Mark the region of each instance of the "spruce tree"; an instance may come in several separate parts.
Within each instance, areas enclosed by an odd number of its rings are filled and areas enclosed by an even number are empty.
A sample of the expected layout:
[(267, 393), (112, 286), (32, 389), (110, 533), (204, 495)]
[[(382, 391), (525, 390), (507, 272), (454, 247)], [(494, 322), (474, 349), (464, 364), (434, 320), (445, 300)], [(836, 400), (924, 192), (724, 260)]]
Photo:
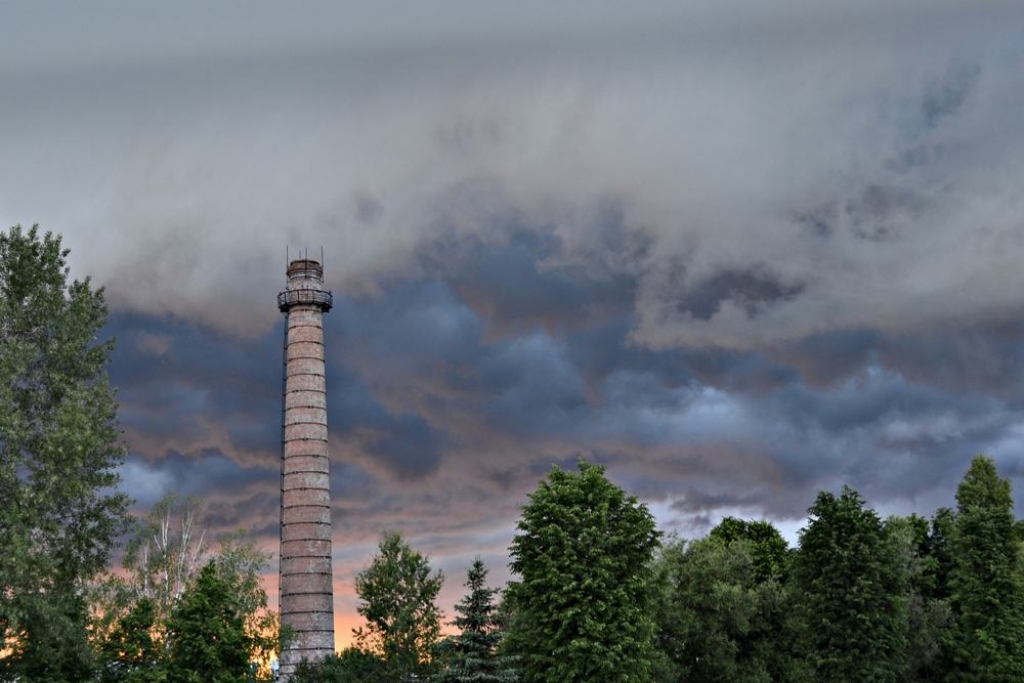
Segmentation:
[(467, 581), (465, 585), (470, 591), (454, 606), (457, 615), (451, 623), (460, 629), (460, 634), (444, 639), (439, 647), (439, 659), (444, 668), (432, 680), (436, 683), (514, 683), (520, 679), (510, 657), (498, 653), (503, 634), (497, 622), (497, 607), (493, 599), (500, 589), (488, 588), (486, 584), (487, 569), (478, 557), (467, 572)]

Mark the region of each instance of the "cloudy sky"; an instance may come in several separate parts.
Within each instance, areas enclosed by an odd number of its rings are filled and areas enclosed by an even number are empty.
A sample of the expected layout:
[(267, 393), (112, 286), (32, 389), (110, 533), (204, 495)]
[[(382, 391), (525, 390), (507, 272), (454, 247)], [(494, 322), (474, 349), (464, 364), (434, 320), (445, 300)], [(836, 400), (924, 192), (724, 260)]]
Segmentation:
[(352, 576), (367, 563), (382, 529), (398, 529), (447, 573), (446, 606), (459, 596), (466, 566), (479, 554), (498, 583), (507, 579), (507, 548), (520, 507), (552, 463), (571, 467), (579, 457), (606, 464), (610, 478), (649, 504), (663, 530), (697, 536), (726, 514), (774, 520), (792, 539), (817, 491), (850, 484), (884, 515), (952, 506), (955, 487), (974, 453), (988, 452), (1024, 497), (1024, 6), (1018, 2), (756, 0), (370, 3), (308, 2), (286, 9), (276, 2), (63, 3), (43, 1), (0, 3), (0, 226), (37, 224), (64, 235), (74, 273), (106, 286), (117, 349), (111, 369), (130, 452), (122, 482), (143, 509), (169, 490), (206, 497), (214, 531), (246, 526), (277, 550), (282, 321), (274, 299), (285, 283), (286, 249), (323, 253), (336, 308), (326, 317), (339, 641), (355, 621)]

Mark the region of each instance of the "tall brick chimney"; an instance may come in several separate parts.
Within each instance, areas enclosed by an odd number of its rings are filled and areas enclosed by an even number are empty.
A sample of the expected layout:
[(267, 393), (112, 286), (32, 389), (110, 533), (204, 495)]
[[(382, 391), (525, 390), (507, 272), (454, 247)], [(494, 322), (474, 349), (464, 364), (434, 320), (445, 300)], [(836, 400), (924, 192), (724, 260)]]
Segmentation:
[(325, 370), (322, 317), (332, 306), (332, 294), (323, 287), (323, 270), (320, 262), (306, 258), (291, 261), (287, 269), (288, 287), (278, 295), (279, 309), (286, 315), (285, 372), (283, 395), (283, 423), (279, 605), (282, 626), (289, 628), (292, 636), (280, 653), (280, 679), (287, 682), (301, 659), (319, 660), (334, 652), (333, 588), (329, 465)]

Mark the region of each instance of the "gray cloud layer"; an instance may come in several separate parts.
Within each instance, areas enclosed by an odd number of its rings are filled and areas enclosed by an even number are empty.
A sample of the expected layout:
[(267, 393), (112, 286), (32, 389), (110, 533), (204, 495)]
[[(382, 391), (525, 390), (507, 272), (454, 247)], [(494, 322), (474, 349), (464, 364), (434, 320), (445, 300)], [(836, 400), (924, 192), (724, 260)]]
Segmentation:
[(613, 478), (652, 504), (664, 526), (694, 533), (723, 514), (760, 515), (797, 525), (816, 490), (850, 482), (885, 512), (946, 506), (971, 454), (984, 449), (1021, 483), (1024, 254), (1024, 125), (1024, 11), (1015, 2), (740, 3), (518, 3), (505, 9), (470, 1), (428, 6), (311, 4), (303, 15), (266, 3), (177, 3), (172, 10), (109, 2), (89, 9), (38, 3), (0, 5), (0, 223), (39, 223), (65, 235), (75, 271), (107, 285), (119, 347), (112, 372), (133, 454), (124, 472), (127, 487), (145, 504), (169, 488), (207, 495), (218, 526), (252, 525), (273, 544), (276, 516), (281, 322), (272, 298), (283, 284), (285, 246), (323, 248), (337, 305), (327, 318), (339, 566), (350, 576), (385, 526), (413, 534), (455, 572), (478, 551), (501, 565), (518, 507), (554, 461), (570, 467), (579, 455), (606, 463)]
[[(712, 345), (743, 347), (840, 328), (915, 329), (965, 317), (990, 321), (1018, 308), (1020, 231), (1021, 73), (1018, 12), (998, 3), (968, 10), (955, 3), (879, 3), (842, 11), (796, 2), (757, 12), (758, 5), (670, 7), (656, 4), (634, 16), (608, 4), (577, 14), (531, 6), (509, 16), (458, 3), (420, 18), (358, 8), (288, 19), (261, 5), (241, 22), (231, 11), (97, 14), (110, 22), (81, 32), (17, 6), (7, 26), (32, 25), (52, 42), (27, 46), (24, 36), (7, 42), (3, 143), (9, 163), (2, 174), (6, 220), (63, 225), (84, 269), (106, 281), (119, 305), (203, 317), (234, 330), (266, 328), (270, 320), (254, 295), (276, 283), (282, 244), (327, 246), (334, 283), (347, 289), (372, 287), (382, 273), (406, 271), (418, 250), (438, 239), (490, 241), (508, 212), (555, 231), (565, 245), (561, 260), (637, 280), (635, 342), (657, 346)], [(628, 239), (647, 247), (634, 253), (610, 252), (599, 212), (613, 201)], [(230, 310), (210, 311), (211, 290), (231, 299)]]

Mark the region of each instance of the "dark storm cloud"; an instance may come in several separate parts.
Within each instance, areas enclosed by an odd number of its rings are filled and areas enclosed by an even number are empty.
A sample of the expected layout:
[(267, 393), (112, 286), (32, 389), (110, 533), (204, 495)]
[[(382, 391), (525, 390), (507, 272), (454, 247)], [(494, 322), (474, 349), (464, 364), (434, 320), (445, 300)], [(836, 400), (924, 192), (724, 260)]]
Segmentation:
[(761, 263), (747, 268), (724, 268), (705, 279), (696, 283), (685, 292), (677, 306), (678, 311), (704, 321), (710, 320), (720, 311), (724, 302), (731, 302), (739, 307), (751, 318), (755, 317), (762, 311), (776, 303), (792, 300), (804, 290), (804, 283), (784, 283)]
[(270, 467), (244, 467), (215, 449), (205, 449), (199, 452), (184, 454), (171, 450), (164, 454), (158, 460), (146, 459), (131, 452), (122, 469), (125, 489), (142, 506), (150, 506), (167, 493), (175, 493), (184, 496), (196, 496), (212, 499), (229, 490), (236, 491), (275, 482), (280, 469), (272, 462)]
[[(940, 387), (909, 382), (879, 349), (889, 343), (870, 330), (815, 335), (764, 353), (724, 349), (653, 350), (630, 343), (630, 317), (609, 323), (599, 317), (573, 329), (537, 327), (530, 333), (492, 338), (483, 335), (488, 321), (450, 286), (431, 278), (421, 282), (395, 281), (375, 295), (342, 303), (349, 352), (359, 355), (359, 380), (375, 387), (384, 398), (454, 438), (442, 449), (450, 467), (466, 466), (475, 454), (465, 451), (465, 424), (498, 431), (520, 444), (519, 464), (484, 476), (504, 486), (543, 473), (551, 462), (573, 463), (576, 457), (599, 458), (613, 443), (619, 455), (606, 460), (611, 470), (634, 471), (640, 462), (654, 463), (650, 476), (630, 475), (625, 479), (654, 498), (671, 501), (686, 494), (688, 480), (706, 478), (708, 487), (733, 466), (756, 472), (756, 460), (769, 468), (746, 480), (737, 475), (718, 495), (723, 506), (799, 517), (817, 489), (843, 479), (881, 497), (909, 495), (956, 480), (964, 454), (1005, 438), (1014, 418), (1000, 403), (975, 392), (964, 393), (969, 376)], [(514, 240), (474, 246), (471, 252), (485, 262), (537, 263), (559, 248), (546, 240)], [(450, 282), (474, 281), (476, 298), (501, 296), (505, 280), (480, 278), (473, 259), (458, 259), (444, 273)], [(919, 460), (929, 462), (930, 474), (910, 484), (899, 475), (891, 482), (885, 473), (909, 472)], [(520, 310), (521, 316), (540, 318), (552, 304), (540, 298)], [(592, 287), (587, 296), (599, 299), (600, 286), (579, 273), (572, 287)], [(430, 456), (433, 442), (425, 438), (423, 452)], [(756, 476), (775, 479), (766, 489)], [(565, 451), (564, 442), (574, 442), (579, 447)]]
[[(547, 265), (548, 261), (558, 259), (561, 249), (553, 235), (521, 232), (512, 236), (509, 245), (501, 250), (479, 249), (467, 259), (471, 265), (457, 273), (458, 279), (452, 283), (456, 291), (501, 334), (529, 332), (533, 328), (541, 326), (551, 329), (561, 327), (574, 327), (627, 311), (632, 303), (636, 281), (627, 273), (614, 273), (591, 278), (588, 273), (576, 273), (571, 266)], [(555, 244), (543, 244), (547, 239)]]
[(164, 454), (157, 444), (173, 444), (183, 452), (215, 447), (244, 463), (267, 463), (279, 443), (281, 356), (280, 329), (257, 338), (239, 338), (213, 328), (172, 317), (114, 312), (105, 330), (118, 341), (110, 369), (111, 380), (119, 389), (122, 425), (126, 428), (129, 445), (148, 458), (158, 458)]
[[(637, 278), (652, 241), (642, 229), (627, 224), (621, 201), (600, 198), (590, 207), (581, 207), (579, 219), (586, 221), (590, 237), (585, 246), (568, 244), (552, 215), (541, 220), (507, 204), (508, 198), (492, 200), (489, 185), (461, 188), (459, 202), (492, 207), (491, 211), (476, 218), (488, 227), (485, 236), (462, 236), (449, 229), (442, 229), (438, 237), (421, 246), (417, 257), (424, 271), (446, 282), (488, 325), (488, 334), (528, 333), (535, 328), (572, 328), (618, 317), (630, 310), (636, 294)], [(442, 225), (454, 221), (450, 217), (439, 220)]]
[(417, 415), (405, 414), (391, 419), (382, 432), (369, 440), (365, 445), (368, 455), (376, 463), (385, 464), (398, 478), (419, 479), (436, 470), (442, 456), (443, 440), (441, 435)]
[(777, 362), (793, 368), (805, 382), (816, 387), (830, 386), (835, 381), (858, 375), (869, 364), (878, 360), (878, 333), (865, 329), (817, 333), (791, 343), (775, 346), (767, 354)]
[(898, 368), (909, 380), (938, 386), (950, 391), (967, 391), (994, 395), (1020, 409), (1024, 404), (1024, 329), (1017, 320), (1024, 320), (1024, 310), (1019, 318), (999, 327), (979, 327), (971, 329), (945, 329), (929, 335), (890, 335), (879, 339), (878, 354), (880, 362), (891, 368)]

